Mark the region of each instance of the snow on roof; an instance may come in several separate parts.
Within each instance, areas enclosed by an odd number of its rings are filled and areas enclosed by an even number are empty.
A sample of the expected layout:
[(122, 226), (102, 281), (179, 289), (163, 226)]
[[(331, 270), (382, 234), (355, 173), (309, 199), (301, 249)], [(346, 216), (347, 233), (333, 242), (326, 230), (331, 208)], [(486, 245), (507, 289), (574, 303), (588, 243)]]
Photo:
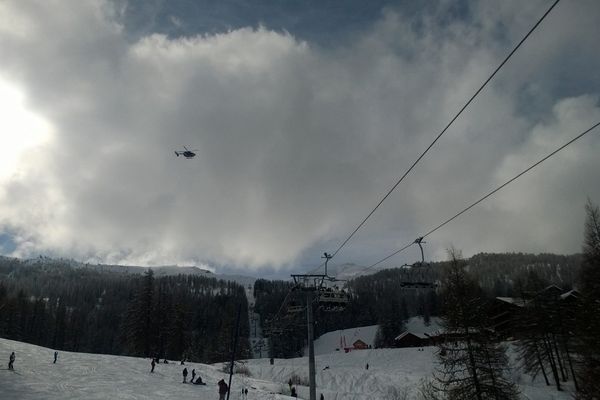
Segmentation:
[(517, 305), (515, 306), (523, 307), (525, 303), (524, 303), (523, 299), (519, 298), (511, 297), (496, 297), (497, 300), (502, 301), (507, 303)]
[(423, 339), (429, 336), (437, 335), (443, 330), (441, 324), (441, 320), (437, 317), (431, 317), (429, 326), (426, 326), (424, 321), (422, 317), (418, 316), (409, 319), (405, 325), (405, 331), (400, 334), (395, 340), (399, 340), (404, 337), (409, 333)]
[(556, 285), (553, 284), (548, 286), (542, 291), (548, 291), (553, 290), (562, 292), (564, 290)]
[[(315, 350), (315, 354), (320, 355), (334, 352), (344, 347), (344, 342), (346, 347), (352, 347), (357, 340), (361, 340), (368, 345), (373, 346), (375, 337), (379, 325), (373, 325), (371, 326), (366, 326), (353, 328), (349, 328), (344, 330), (338, 330), (326, 333), (322, 335), (314, 341)], [(304, 354), (308, 354), (307, 350)]]
[(576, 290), (574, 289), (560, 295), (561, 299), (565, 299), (571, 296), (576, 297), (577, 297), (581, 294)]

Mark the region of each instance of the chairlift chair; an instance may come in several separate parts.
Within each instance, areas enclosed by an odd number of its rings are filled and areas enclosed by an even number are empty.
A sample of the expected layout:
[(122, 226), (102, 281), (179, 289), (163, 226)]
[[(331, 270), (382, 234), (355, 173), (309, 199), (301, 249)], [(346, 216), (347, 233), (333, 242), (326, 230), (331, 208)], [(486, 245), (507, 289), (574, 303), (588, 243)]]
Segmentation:
[(424, 256), (424, 251), (422, 245), (424, 242), (422, 236), (413, 241), (419, 246), (421, 253), (421, 262), (418, 261), (412, 264), (406, 264), (402, 265), (403, 271), (403, 276), (399, 286), (405, 289), (433, 289), (437, 286), (433, 280), (433, 279), (430, 263), (425, 263)]

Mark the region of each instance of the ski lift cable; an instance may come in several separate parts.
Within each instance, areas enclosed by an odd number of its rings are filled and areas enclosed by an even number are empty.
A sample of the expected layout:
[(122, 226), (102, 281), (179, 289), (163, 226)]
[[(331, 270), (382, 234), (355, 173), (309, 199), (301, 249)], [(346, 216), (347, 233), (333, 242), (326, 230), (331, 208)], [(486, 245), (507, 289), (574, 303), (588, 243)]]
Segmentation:
[[(332, 254), (332, 258), (336, 256), (339, 252), (350, 240), (367, 221), (381, 205), (391, 194), (404, 179), (414, 168), (457, 119), (494, 77), (513, 55), (530, 36), (560, 1), (561, 0), (555, 0), (542, 16), (520, 41), (504, 59), (492, 73), (462, 107), (428, 146), (389, 190), (377, 204), (352, 232)], [(322, 264), (319, 268), (323, 266)]]
[[(438, 225), (417, 239), (422, 239), (430, 235), (443, 227), (469, 210), (482, 202), (508, 185), (520, 177), (539, 165), (565, 148), (581, 138), (599, 126), (600, 126), (600, 122), (597, 122), (589, 128), (573, 138), (558, 148), (510, 179), (488, 193), (462, 210)], [(410, 243), (373, 264), (364, 268), (363, 273), (372, 268), (405, 250), (417, 242), (415, 241)]]

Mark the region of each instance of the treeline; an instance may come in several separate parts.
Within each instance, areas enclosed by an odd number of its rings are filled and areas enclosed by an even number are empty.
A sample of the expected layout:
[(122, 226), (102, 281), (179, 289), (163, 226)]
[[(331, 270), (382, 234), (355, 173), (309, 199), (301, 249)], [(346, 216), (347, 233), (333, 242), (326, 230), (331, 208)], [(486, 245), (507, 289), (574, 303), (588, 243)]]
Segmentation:
[(514, 340), (519, 362), (532, 377), (541, 376), (547, 385), (554, 385), (558, 391), (564, 390), (567, 382), (575, 389), (575, 398), (582, 400), (598, 399), (600, 391), (600, 292), (600, 209), (588, 202), (586, 209), (585, 239), (579, 272), (572, 277), (577, 285), (577, 290), (567, 291), (552, 284), (542, 272), (532, 269), (515, 281), (512, 289), (519, 294), (509, 301), (513, 304), (511, 311), (504, 307), (504, 314), (511, 314), (509, 329), (495, 329), (494, 320), (499, 315), (492, 297), (484, 292), (470, 264), (460, 259), (456, 252), (451, 253), (451, 259), (445, 273), (440, 294), (444, 299), (441, 315), (444, 332), (438, 340), (438, 366), (432, 380), (422, 388), (423, 398), (430, 400), (453, 399), (520, 399), (516, 384), (512, 378), (503, 338), (508, 332)]
[(187, 275), (170, 276), (155, 278), (151, 270), (143, 275), (106, 272), (83, 268), (74, 268), (59, 261), (34, 263), (4, 257), (0, 257), (0, 337), (27, 342), (60, 350), (122, 355), (151, 356), (178, 360), (182, 358), (206, 363), (228, 360), (238, 308), (241, 310), (240, 341), (240, 353), (244, 358), (249, 355), (247, 303), (243, 287), (239, 284), (210, 278)]
[[(346, 308), (343, 312), (325, 312), (317, 308), (315, 312), (316, 324), (314, 330), (316, 337), (330, 331), (378, 324), (381, 328), (377, 336), (376, 347), (391, 347), (394, 339), (404, 328), (404, 322), (414, 316), (422, 316), (427, 323), (430, 317), (440, 315), (444, 293), (441, 289), (441, 284), (447, 270), (451, 266), (451, 262), (435, 262), (430, 264), (426, 271), (427, 279), (439, 286), (437, 289), (404, 289), (406, 282), (412, 279), (423, 280), (422, 271), (418, 271), (418, 276), (411, 276), (407, 269), (397, 268), (383, 270), (371, 275), (358, 277), (346, 283), (346, 288), (351, 296)], [(463, 261), (466, 269), (481, 288), (486, 297), (492, 299), (497, 296), (516, 297), (520, 295), (520, 284), (525, 281), (532, 271), (545, 284), (555, 284), (566, 290), (570, 289), (576, 281), (582, 261), (582, 255), (527, 254), (519, 253), (493, 254), (482, 253)], [(277, 314), (291, 287), (291, 282), (258, 280), (255, 285), (256, 311), (260, 314), (263, 327), (275, 326), (277, 335), (275, 335), (275, 357), (290, 357), (299, 355), (306, 342), (305, 314), (287, 314), (285, 308)]]

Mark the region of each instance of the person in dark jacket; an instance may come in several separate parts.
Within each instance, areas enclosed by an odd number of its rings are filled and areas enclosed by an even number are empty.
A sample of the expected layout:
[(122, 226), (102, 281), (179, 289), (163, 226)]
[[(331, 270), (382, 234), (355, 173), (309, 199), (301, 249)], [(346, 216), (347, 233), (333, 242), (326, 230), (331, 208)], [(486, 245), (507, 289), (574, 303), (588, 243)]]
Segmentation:
[(297, 398), (297, 394), (296, 389), (297, 388), (293, 387), (291, 389), (291, 397), (293, 397)]
[(218, 389), (219, 396), (219, 400), (224, 400), (226, 399), (226, 395), (229, 389), (227, 384), (222, 378), (218, 383), (219, 391)]
[(58, 356), (58, 352), (56, 350), (54, 353), (54, 359), (53, 363), (55, 364), (57, 361)]
[(320, 398), (320, 400), (324, 400), (324, 397), (323, 393), (321, 393)]
[(198, 375), (198, 378), (194, 381), (196, 382), (192, 382), (196, 385), (206, 385), (206, 383), (202, 381), (202, 379), (200, 375)]
[(156, 363), (154, 358), (153, 360), (152, 358), (151, 365), (151, 373), (153, 373), (155, 368)]
[(188, 372), (187, 368), (184, 368), (183, 371), (183, 383), (186, 383), (187, 379)]
[(191, 379), (191, 383), (194, 383), (194, 381), (196, 374), (195, 369), (192, 369), (192, 371), (191, 375), (192, 375)]
[(12, 352), (9, 358), (8, 368), (9, 370), (13, 370), (14, 369), (13, 365), (16, 357), (14, 352)]

